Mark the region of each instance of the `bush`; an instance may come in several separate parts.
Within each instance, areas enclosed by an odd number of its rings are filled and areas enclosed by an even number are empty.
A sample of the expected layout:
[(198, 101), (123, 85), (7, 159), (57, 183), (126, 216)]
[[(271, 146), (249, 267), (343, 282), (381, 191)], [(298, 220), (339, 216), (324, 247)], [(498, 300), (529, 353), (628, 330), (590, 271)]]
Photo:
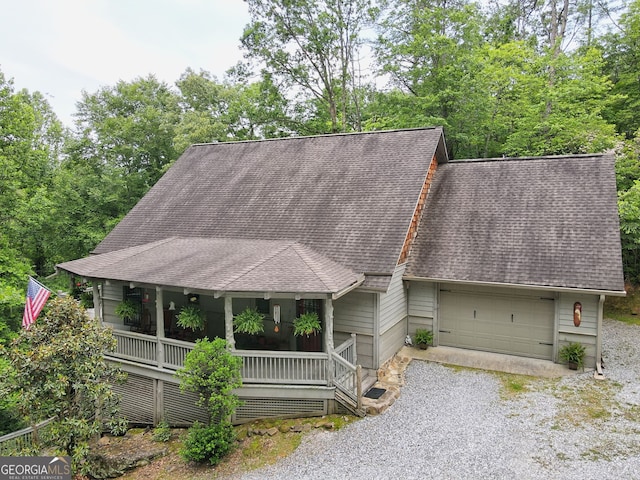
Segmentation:
[(206, 426), (199, 422), (195, 422), (190, 429), (180, 452), (182, 457), (188, 461), (200, 462), (209, 461), (211, 465), (216, 465), (232, 449), (235, 439), (235, 433), (231, 424), (227, 420), (222, 422)]
[(168, 423), (165, 421), (163, 421), (158, 423), (153, 432), (153, 440), (156, 442), (163, 442), (165, 443), (169, 441), (171, 437), (171, 430)]

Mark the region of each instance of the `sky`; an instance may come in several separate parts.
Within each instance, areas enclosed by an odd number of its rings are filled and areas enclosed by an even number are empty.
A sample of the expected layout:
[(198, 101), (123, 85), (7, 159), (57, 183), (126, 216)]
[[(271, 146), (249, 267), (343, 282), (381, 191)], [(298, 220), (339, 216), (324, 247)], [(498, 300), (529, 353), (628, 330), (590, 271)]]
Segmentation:
[(159, 80), (172, 85), (189, 66), (195, 71), (206, 70), (221, 79), (225, 71), (243, 58), (239, 40), (249, 17), (247, 5), (241, 0), (0, 0), (0, 69), (6, 78), (13, 78), (15, 90), (26, 89), (43, 93), (55, 112), (65, 125), (71, 127), (77, 102), (81, 100), (81, 91), (94, 93), (102, 86), (113, 86), (120, 80), (129, 81), (152, 74)]

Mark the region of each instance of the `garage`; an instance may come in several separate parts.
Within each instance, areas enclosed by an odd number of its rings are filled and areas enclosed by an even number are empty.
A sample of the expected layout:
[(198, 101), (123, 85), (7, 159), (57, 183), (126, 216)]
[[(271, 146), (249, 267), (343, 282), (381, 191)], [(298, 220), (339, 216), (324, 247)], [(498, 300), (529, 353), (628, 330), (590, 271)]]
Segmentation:
[(522, 290), (502, 289), (486, 289), (472, 286), (452, 288), (443, 285), (440, 290), (439, 345), (488, 351), (551, 360), (553, 355), (555, 305), (554, 294), (542, 292), (536, 294)]

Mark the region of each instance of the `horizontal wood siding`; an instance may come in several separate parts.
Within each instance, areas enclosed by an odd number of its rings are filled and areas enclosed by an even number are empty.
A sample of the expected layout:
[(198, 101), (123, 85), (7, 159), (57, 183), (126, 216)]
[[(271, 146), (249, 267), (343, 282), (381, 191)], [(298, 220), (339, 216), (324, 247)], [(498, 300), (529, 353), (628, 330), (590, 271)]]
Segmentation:
[[(599, 295), (575, 294), (563, 292), (559, 294), (558, 305), (558, 350), (568, 343), (573, 342), (577, 342), (583, 344), (586, 348), (585, 365), (588, 369), (595, 367), (596, 360), (597, 320), (599, 301)], [(575, 302), (580, 302), (582, 305), (582, 313), (580, 326), (576, 328), (573, 322), (573, 307)]]
[(115, 314), (115, 310), (117, 306), (123, 299), (123, 289), (124, 283), (118, 282), (109, 282), (109, 284), (103, 283), (102, 288), (103, 314), (103, 322), (109, 324), (115, 328), (125, 328), (122, 319)]
[(382, 335), (388, 330), (396, 326), (398, 322), (405, 320), (407, 315), (407, 302), (405, 290), (402, 277), (406, 268), (406, 263), (396, 267), (387, 292), (380, 295), (380, 334)]
[[(401, 321), (397, 323), (380, 336), (380, 365), (381, 365), (396, 354), (404, 344), (404, 340), (406, 336), (406, 325), (404, 321)], [(360, 355), (358, 351), (358, 357)]]
[(428, 282), (420, 282), (414, 281), (410, 283), (408, 291), (409, 300), (408, 301), (408, 333), (413, 337), (417, 329), (424, 329), (433, 330), (433, 320), (435, 315), (436, 301), (436, 293), (435, 284)]
[(366, 368), (376, 368), (373, 364), (373, 340), (374, 312), (377, 302), (377, 294), (358, 292), (351, 292), (340, 298), (334, 302), (334, 343), (348, 338), (352, 332), (357, 334), (356, 340), (358, 359), (358, 363)]
[(374, 366), (373, 357), (373, 335), (357, 335), (356, 338), (357, 362), (360, 365), (365, 368), (377, 368), (377, 366)]
[(347, 333), (369, 334), (373, 334), (375, 300), (375, 294), (359, 292), (351, 292), (335, 301), (334, 302), (334, 330)]

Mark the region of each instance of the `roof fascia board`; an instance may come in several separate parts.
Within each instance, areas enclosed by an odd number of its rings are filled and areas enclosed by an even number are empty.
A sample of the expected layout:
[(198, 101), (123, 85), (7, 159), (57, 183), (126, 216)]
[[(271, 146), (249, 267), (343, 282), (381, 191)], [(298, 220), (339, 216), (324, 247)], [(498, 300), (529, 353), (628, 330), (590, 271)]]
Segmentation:
[(454, 284), (487, 286), (511, 288), (534, 290), (591, 294), (596, 295), (619, 296), (626, 296), (626, 291), (620, 291), (602, 290), (578, 288), (536, 285), (520, 284), (493, 282), (472, 281), (456, 280), (440, 278), (418, 277), (409, 275), (405, 275), (402, 280), (411, 281), (416, 281), (433, 282)]
[(363, 283), (365, 279), (365, 275), (363, 274), (359, 276), (358, 280), (349, 286), (339, 291), (332, 294), (332, 300), (336, 300), (341, 297), (345, 295), (351, 291), (357, 288)]

